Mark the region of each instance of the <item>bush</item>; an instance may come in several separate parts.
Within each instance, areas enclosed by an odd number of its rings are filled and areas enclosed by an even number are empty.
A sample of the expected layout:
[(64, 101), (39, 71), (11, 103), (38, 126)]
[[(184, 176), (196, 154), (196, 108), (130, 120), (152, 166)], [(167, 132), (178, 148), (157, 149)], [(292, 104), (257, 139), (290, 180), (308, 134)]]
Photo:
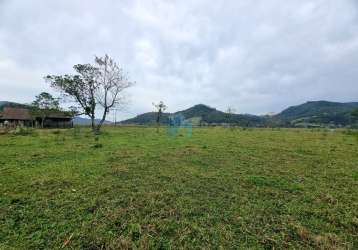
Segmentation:
[(26, 127), (17, 127), (13, 134), (16, 135), (25, 136), (29, 135), (33, 135), (34, 133), (34, 129)]
[(95, 144), (94, 143), (93, 148), (101, 148), (104, 146), (100, 143), (99, 142), (99, 137), (97, 134), (94, 138)]
[(97, 143), (93, 145), (93, 148), (101, 148), (104, 146), (100, 143)]
[(80, 127), (76, 126), (73, 128), (73, 138), (77, 138), (76, 139), (80, 137), (81, 131)]

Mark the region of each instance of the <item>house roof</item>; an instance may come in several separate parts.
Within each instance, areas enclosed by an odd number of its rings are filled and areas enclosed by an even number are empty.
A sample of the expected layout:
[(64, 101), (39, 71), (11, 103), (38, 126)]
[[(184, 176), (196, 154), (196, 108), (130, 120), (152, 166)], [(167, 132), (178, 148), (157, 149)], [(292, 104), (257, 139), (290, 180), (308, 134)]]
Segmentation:
[[(1, 113), (0, 111), (0, 120), (32, 120), (36, 118), (32, 115), (30, 110), (29, 109), (21, 108), (9, 107), (5, 107)], [(65, 112), (58, 111), (54, 111), (49, 113), (45, 116), (48, 118), (61, 119), (71, 119), (72, 117), (71, 115)]]
[(9, 107), (5, 107), (1, 113), (0, 111), (0, 119), (5, 120), (31, 120), (33, 119), (28, 109), (20, 108)]
[(53, 112), (48, 114), (47, 117), (50, 118), (60, 118), (71, 119), (72, 117), (71, 115), (65, 112), (61, 112), (57, 111), (58, 112)]

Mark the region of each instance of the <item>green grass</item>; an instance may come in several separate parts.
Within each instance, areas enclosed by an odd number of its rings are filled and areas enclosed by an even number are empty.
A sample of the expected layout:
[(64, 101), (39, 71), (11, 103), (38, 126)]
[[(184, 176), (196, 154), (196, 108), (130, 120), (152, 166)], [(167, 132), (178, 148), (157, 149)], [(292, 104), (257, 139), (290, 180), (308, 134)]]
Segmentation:
[(352, 134), (339, 131), (292, 129), (239, 129), (211, 128), (193, 129), (192, 139), (185, 136), (169, 137), (163, 128), (157, 135), (154, 128), (119, 127), (106, 129), (96, 142), (87, 129), (37, 131), (28, 135), (0, 135), (0, 249), (119, 249), (133, 248), (146, 249), (293, 249), (358, 249), (358, 141)]

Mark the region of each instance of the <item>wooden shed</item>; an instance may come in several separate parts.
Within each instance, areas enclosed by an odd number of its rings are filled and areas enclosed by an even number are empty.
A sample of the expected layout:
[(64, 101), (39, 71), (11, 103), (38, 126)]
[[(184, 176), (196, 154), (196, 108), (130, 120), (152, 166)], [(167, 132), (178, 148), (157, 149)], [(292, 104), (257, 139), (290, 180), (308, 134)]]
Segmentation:
[(28, 109), (22, 108), (5, 107), (1, 113), (0, 111), (0, 123), (5, 126), (15, 127), (18, 126), (33, 126), (34, 124), (33, 117), (32, 117), (30, 112)]
[[(19, 126), (36, 127), (40, 127), (42, 119), (38, 116), (33, 115), (30, 110), (25, 108), (9, 107), (5, 107), (4, 110), (0, 114), (0, 126), (14, 127)], [(44, 121), (44, 128), (69, 128), (73, 127), (73, 120), (72, 122), (73, 117), (66, 112), (56, 111), (47, 114)]]

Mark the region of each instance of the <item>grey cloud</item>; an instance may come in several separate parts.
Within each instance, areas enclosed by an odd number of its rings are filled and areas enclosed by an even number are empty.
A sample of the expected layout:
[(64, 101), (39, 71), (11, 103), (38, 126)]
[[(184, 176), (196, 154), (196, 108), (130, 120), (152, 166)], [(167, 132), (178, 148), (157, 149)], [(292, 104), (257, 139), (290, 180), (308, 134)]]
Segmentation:
[(85, 1), (39, 1), (2, 0), (0, 4), (0, 99), (28, 102), (42, 89), (49, 90), (42, 78), (45, 74), (70, 72), (73, 64), (92, 61), (94, 55), (108, 53), (123, 65), (137, 85), (130, 90), (131, 104), (121, 118), (152, 110), (151, 102), (164, 100), (172, 112), (199, 103), (205, 103), (223, 110), (232, 105), (239, 112), (260, 114), (280, 110), (285, 107), (309, 100), (327, 99), (337, 101), (348, 101), (357, 100), (358, 92), (357, 80), (358, 52), (358, 6), (355, 0), (292, 0), (265, 0), (217, 1), (215, 5), (210, 1), (167, 1), (163, 0), (143, 1)]

